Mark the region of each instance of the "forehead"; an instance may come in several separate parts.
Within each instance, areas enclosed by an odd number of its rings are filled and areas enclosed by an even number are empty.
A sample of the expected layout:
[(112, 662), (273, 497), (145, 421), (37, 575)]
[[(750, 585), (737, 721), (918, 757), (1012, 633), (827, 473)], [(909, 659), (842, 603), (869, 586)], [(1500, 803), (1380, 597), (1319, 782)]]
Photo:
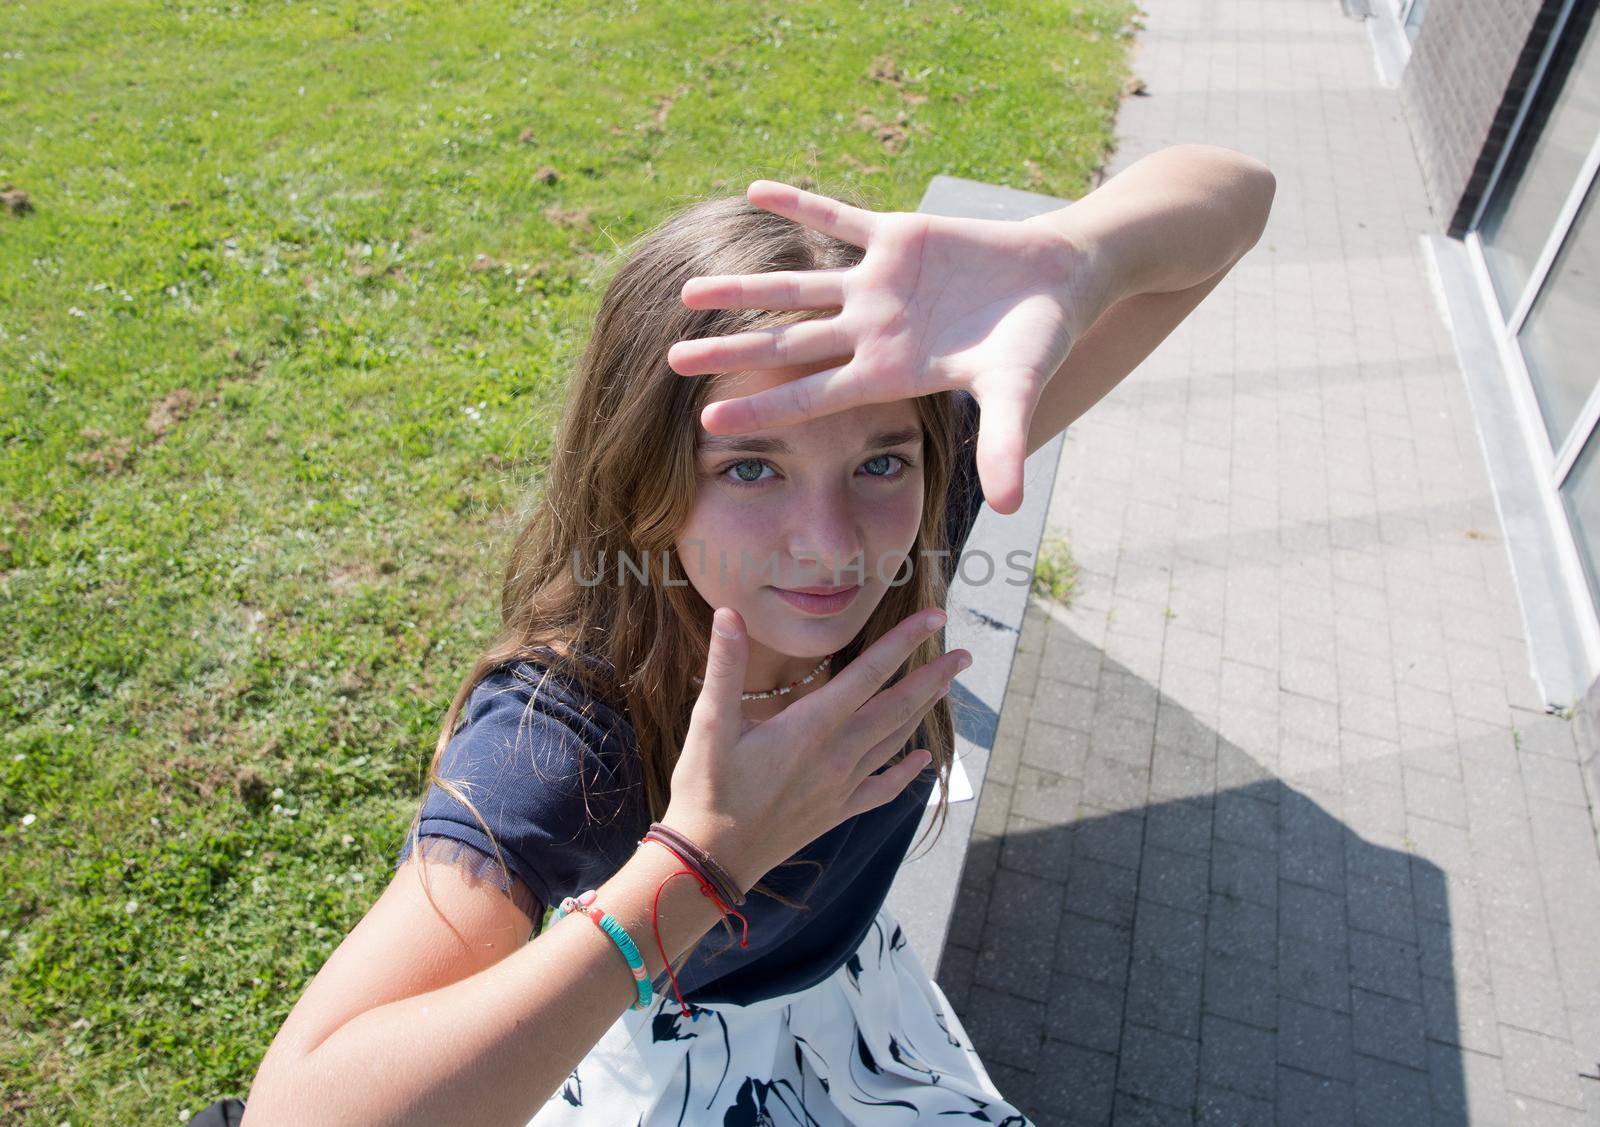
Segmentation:
[[(917, 409), (910, 400), (901, 399), (885, 403), (867, 404), (795, 424), (734, 435), (713, 436), (696, 420), (697, 445), (705, 445), (708, 440), (771, 439), (796, 449), (835, 442), (850, 447), (859, 446), (868, 436), (891, 430), (920, 427)], [(837, 365), (836, 360), (757, 371), (721, 373), (706, 377), (711, 383), (707, 396), (707, 403), (753, 395)]]

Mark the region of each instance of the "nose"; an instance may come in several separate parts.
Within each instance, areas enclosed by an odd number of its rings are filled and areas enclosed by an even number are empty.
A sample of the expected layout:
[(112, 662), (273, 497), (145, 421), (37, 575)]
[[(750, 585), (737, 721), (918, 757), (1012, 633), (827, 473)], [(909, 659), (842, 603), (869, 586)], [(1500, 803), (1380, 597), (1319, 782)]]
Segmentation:
[(864, 541), (861, 526), (847, 491), (838, 489), (818, 489), (794, 505), (790, 515), (788, 543), (794, 570), (788, 585), (849, 585), (864, 582)]

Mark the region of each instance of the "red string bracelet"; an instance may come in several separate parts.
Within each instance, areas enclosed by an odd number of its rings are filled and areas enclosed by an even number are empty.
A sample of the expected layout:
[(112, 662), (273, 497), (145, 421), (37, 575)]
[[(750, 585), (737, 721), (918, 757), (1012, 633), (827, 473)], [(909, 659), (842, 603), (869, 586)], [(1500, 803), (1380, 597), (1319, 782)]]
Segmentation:
[(656, 842), (673, 854), (686, 867), (671, 874), (660, 883), (652, 903), (652, 926), (656, 935), (658, 950), (665, 965), (681, 1010), (690, 1014), (692, 1021), (697, 1021), (702, 1009), (686, 1002), (678, 985), (670, 960), (667, 956), (660, 936), (658, 908), (660, 894), (669, 880), (678, 875), (688, 875), (695, 878), (703, 895), (708, 896), (724, 914), (731, 912), (744, 923), (744, 933), (739, 942), (740, 947), (748, 948), (748, 922), (743, 915), (723, 902), (712, 885), (702, 876), (671, 846), (657, 838), (643, 839)]

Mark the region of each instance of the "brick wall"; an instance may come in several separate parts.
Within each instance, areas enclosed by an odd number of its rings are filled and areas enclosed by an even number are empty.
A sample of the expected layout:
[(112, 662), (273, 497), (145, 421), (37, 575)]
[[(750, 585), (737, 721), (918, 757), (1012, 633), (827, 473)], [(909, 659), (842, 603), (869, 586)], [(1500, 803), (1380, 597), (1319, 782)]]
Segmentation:
[(1562, 0), (1458, 0), (1452, 3), (1433, 2), (1426, 13), (1401, 80), (1401, 97), (1420, 159), (1431, 208), (1451, 237), (1463, 235), (1487, 183), (1562, 4)]

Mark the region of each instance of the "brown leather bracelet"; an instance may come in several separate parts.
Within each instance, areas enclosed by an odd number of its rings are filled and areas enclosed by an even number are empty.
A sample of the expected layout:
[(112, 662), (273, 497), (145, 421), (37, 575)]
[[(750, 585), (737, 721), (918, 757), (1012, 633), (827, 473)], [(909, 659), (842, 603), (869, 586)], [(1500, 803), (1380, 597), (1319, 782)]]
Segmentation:
[(746, 900), (744, 892), (725, 869), (706, 851), (680, 832), (659, 822), (652, 822), (642, 841), (654, 838), (669, 847), (675, 847), (674, 851), (686, 855), (684, 859), (694, 868), (699, 870), (699, 875), (718, 892), (719, 898), (734, 906), (742, 906)]
[(674, 851), (686, 855), (686, 859), (715, 890), (724, 902), (737, 906), (744, 903), (744, 893), (723, 867), (718, 864), (710, 854), (680, 832), (661, 823), (653, 823), (644, 840), (653, 838), (670, 847), (676, 847)]
[(640, 839), (640, 843), (654, 841), (668, 850), (674, 857), (687, 866), (689, 871), (704, 885), (706, 890), (724, 904), (732, 905), (737, 899), (730, 890), (728, 884), (706, 867), (703, 853), (698, 853), (680, 842), (669, 838), (653, 828)]

